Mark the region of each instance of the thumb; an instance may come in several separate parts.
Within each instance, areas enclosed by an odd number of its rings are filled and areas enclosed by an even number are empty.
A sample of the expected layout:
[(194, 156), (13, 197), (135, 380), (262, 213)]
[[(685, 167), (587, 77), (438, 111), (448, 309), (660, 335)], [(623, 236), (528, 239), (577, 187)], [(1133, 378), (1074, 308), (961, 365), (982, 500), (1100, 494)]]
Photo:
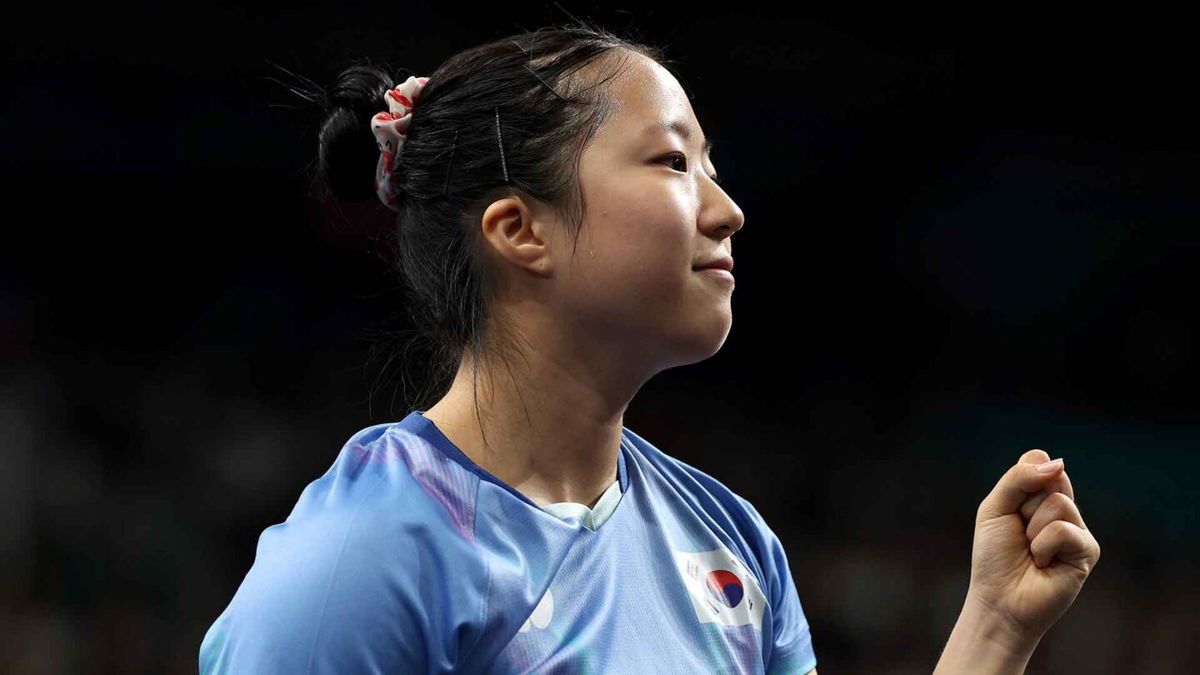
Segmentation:
[(1018, 513), (1021, 505), (1029, 496), (1042, 490), (1065, 470), (1065, 461), (1058, 457), (1050, 466), (1051, 471), (1041, 472), (1037, 470), (1038, 464), (1022, 462), (1015, 464), (1004, 474), (993, 489), (981, 503), (977, 513), (977, 522), (1011, 514)]

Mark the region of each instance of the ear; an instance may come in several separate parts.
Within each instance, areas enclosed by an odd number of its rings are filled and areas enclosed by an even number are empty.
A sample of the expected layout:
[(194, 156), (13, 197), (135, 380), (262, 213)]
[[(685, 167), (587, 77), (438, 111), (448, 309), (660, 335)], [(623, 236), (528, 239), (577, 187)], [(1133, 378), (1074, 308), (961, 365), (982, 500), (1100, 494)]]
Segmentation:
[(489, 205), (481, 218), (481, 234), (490, 253), (498, 263), (507, 262), (540, 276), (549, 276), (552, 268), (550, 254), (556, 229), (549, 219), (549, 210), (538, 206), (533, 206), (521, 195), (512, 195), (498, 199)]

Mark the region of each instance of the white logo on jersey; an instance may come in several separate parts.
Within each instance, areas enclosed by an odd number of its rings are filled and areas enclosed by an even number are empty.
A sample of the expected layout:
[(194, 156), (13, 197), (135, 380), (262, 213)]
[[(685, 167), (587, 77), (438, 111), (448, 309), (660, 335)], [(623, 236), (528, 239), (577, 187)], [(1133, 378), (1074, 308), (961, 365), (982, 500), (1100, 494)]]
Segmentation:
[(531, 630), (531, 624), (538, 629), (545, 629), (549, 624), (552, 618), (554, 606), (553, 597), (551, 592), (548, 588), (545, 594), (535, 608), (531, 616), (527, 619), (519, 630), (521, 632), (527, 632)]
[(762, 631), (762, 616), (766, 603), (765, 597), (751, 570), (727, 548), (723, 545), (716, 549), (700, 552), (684, 552), (674, 551), (676, 564), (687, 589), (700, 622), (715, 622), (723, 625), (734, 626), (749, 624)]

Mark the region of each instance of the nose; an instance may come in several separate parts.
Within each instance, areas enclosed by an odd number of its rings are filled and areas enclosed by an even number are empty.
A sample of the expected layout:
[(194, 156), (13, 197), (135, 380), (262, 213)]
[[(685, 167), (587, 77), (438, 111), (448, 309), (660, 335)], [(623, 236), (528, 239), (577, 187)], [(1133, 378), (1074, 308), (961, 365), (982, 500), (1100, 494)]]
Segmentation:
[(724, 238), (732, 235), (743, 227), (745, 220), (744, 213), (733, 199), (717, 184), (708, 177), (703, 179), (705, 183), (701, 223), (702, 229), (714, 236)]

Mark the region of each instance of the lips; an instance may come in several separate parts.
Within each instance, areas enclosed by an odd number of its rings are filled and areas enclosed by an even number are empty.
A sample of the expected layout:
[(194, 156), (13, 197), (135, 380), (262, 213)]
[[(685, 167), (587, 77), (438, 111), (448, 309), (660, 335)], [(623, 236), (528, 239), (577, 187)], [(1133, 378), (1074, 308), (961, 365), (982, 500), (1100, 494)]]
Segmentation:
[(733, 267), (733, 259), (730, 257), (725, 257), (700, 265), (694, 267), (693, 269), (721, 269), (732, 272)]

